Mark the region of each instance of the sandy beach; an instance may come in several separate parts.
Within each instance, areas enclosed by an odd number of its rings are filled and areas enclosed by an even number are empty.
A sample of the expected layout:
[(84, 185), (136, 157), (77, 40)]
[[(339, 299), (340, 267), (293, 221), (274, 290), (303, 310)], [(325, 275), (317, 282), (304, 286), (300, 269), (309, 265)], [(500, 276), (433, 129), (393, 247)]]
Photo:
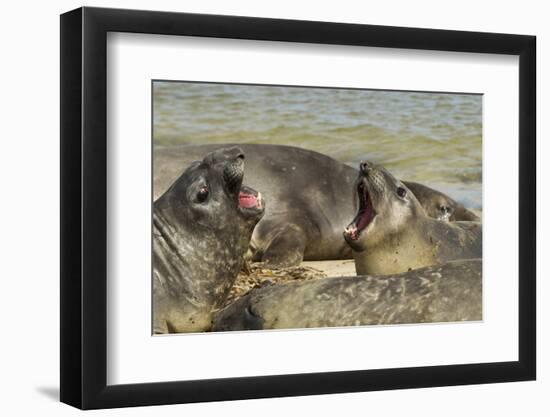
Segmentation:
[(340, 260), (318, 261), (311, 261), (303, 262), (301, 265), (305, 267), (313, 268), (322, 271), (328, 277), (356, 276), (354, 260), (352, 258), (347, 260)]

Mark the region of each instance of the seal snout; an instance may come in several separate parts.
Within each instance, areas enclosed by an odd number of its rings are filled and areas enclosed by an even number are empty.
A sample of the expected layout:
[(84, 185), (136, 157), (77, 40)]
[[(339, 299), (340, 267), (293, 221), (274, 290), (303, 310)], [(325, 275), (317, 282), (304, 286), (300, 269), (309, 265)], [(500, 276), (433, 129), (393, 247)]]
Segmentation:
[(239, 147), (233, 147), (220, 150), (218, 157), (224, 161), (223, 176), (224, 179), (230, 192), (237, 192), (241, 186), (244, 174), (244, 153)]
[(368, 161), (361, 161), (360, 164), (359, 169), (360, 167), (360, 172), (366, 175), (367, 174), (374, 168), (374, 164)]
[(243, 160), (245, 159), (245, 155), (243, 151), (240, 147), (236, 146), (233, 147), (224, 149), (223, 152), (226, 159), (231, 160)]

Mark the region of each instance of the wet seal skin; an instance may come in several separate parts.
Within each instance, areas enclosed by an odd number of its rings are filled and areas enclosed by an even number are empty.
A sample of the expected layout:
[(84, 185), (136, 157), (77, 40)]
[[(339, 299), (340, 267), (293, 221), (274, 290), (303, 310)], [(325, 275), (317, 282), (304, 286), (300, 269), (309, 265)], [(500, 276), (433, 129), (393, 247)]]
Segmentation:
[(219, 149), (205, 156), (203, 160), (192, 163), (160, 198), (155, 201), (153, 209), (153, 333), (197, 332), (210, 330), (212, 311), (221, 306), (242, 266), (243, 257), (248, 248), (253, 229), (263, 214), (264, 206), (260, 193), (251, 188), (242, 185), (244, 170), (244, 153), (239, 147)]
[(428, 216), (415, 196), (404, 183), (396, 179), (384, 168), (369, 162), (361, 162), (359, 175), (355, 185), (359, 207), (353, 220), (344, 231), (344, 238), (353, 250), (357, 275), (374, 274), (392, 274), (459, 259), (482, 258), (482, 225), (477, 222), (442, 222)]
[[(266, 202), (266, 212), (253, 234), (249, 256), (253, 261), (263, 262), (270, 268), (286, 267), (299, 265), (304, 260), (319, 260), (352, 259), (352, 253), (341, 234), (357, 210), (350, 193), (358, 171), (327, 156), (313, 151), (290, 146), (255, 144), (239, 145), (248, 158), (245, 182), (256, 189), (261, 190)], [(200, 156), (226, 145), (222, 144), (190, 145), (174, 147), (156, 147), (154, 154), (154, 185), (155, 197), (159, 195), (181, 171), (183, 167)], [(420, 184), (410, 183), (412, 187), (422, 188), (421, 203), (426, 203), (428, 212), (437, 218), (448, 219), (441, 215), (441, 200), (446, 210), (455, 212), (454, 218), (461, 219), (456, 202), (450, 198), (438, 198), (445, 195)]]
[(435, 265), (399, 274), (384, 276), (366, 276), (327, 278), (316, 280), (273, 285), (254, 289), (216, 314), (214, 320), (213, 331), (330, 327), (445, 322), (473, 321), (482, 319), (482, 259), (450, 261), (442, 265)]

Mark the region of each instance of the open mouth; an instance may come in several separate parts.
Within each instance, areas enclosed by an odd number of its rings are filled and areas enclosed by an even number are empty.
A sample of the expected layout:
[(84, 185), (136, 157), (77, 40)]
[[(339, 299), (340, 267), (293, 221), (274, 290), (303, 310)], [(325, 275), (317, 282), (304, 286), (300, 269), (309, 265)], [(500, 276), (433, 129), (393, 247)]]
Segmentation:
[(260, 192), (258, 192), (247, 186), (242, 186), (239, 193), (238, 202), (239, 208), (246, 210), (251, 210), (256, 211), (264, 209), (264, 203)]
[(372, 202), (371, 197), (366, 186), (365, 181), (361, 181), (357, 187), (357, 191), (359, 199), (359, 209), (357, 214), (353, 221), (348, 226), (343, 233), (352, 240), (357, 240), (361, 234), (372, 222), (376, 214)]

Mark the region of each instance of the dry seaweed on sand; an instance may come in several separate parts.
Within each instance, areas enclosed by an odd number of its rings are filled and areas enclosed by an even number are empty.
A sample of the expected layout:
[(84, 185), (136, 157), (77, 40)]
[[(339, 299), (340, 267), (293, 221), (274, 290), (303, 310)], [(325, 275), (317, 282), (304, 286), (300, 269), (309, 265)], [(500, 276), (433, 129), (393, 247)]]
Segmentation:
[(229, 304), (238, 298), (244, 295), (254, 288), (258, 288), (263, 286), (294, 281), (306, 281), (315, 279), (326, 278), (327, 274), (316, 268), (305, 266), (297, 266), (284, 268), (274, 269), (265, 268), (262, 263), (255, 263), (245, 266), (237, 277), (224, 304), (224, 306)]

